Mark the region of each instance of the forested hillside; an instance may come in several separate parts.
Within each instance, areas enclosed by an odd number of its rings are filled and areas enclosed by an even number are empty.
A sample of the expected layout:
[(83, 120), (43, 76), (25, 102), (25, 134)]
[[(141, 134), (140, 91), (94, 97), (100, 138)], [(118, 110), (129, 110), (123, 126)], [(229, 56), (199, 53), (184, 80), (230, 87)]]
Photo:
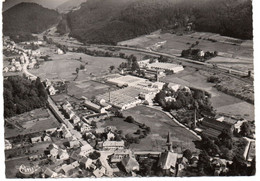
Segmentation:
[(4, 118), (9, 117), (26, 112), (31, 111), (31, 110), (45, 106), (47, 102), (47, 93), (44, 87), (39, 78), (38, 77), (36, 81), (31, 81), (25, 78), (18, 76), (14, 76), (16, 77), (9, 77), (5, 80), (4, 81)]
[(88, 0), (87, 2), (82, 4), (80, 9), (69, 13), (66, 17), (66, 21), (62, 21), (63, 24), (60, 29), (65, 26), (63, 22), (66, 22), (70, 29), (70, 35), (78, 39), (83, 42), (94, 43), (105, 43), (114, 44), (117, 42), (135, 37), (152, 32), (158, 29), (174, 29), (186, 26), (191, 21), (196, 31), (204, 31), (217, 33), (228, 36), (244, 39), (252, 39), (252, 2), (249, 0), (144, 0), (140, 1), (136, 0)]
[(4, 35), (11, 36), (20, 36), (29, 35), (32, 33), (40, 33), (47, 29), (51, 26), (59, 22), (59, 13), (53, 10), (48, 9), (34, 3), (21, 3), (19, 4), (14, 6), (3, 13), (3, 31)]

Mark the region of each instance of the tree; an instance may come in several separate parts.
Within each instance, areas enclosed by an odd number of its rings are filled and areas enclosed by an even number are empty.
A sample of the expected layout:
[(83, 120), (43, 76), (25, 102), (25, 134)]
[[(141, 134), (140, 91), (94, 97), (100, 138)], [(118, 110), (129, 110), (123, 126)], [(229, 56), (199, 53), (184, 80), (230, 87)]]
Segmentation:
[(79, 69), (82, 70), (86, 69), (85, 68), (85, 65), (81, 64)]
[(228, 174), (230, 176), (247, 176), (247, 165), (243, 158), (241, 157), (243, 156), (239, 156), (238, 155), (234, 156), (232, 164), (230, 166)]
[(134, 118), (131, 116), (127, 116), (125, 120), (126, 122), (133, 123), (135, 122)]
[(123, 118), (124, 117), (122, 112), (118, 110), (115, 111), (115, 116), (121, 118)]
[(241, 129), (240, 133), (242, 136), (246, 136), (247, 137), (251, 136), (251, 127), (249, 123), (247, 122), (243, 122), (243, 124), (241, 126), (240, 131)]
[(100, 157), (100, 153), (96, 151), (95, 151), (91, 153), (90, 152), (89, 157), (90, 159), (95, 160), (99, 158)]
[(116, 66), (112, 65), (109, 67), (111, 73), (115, 68), (115, 67)]
[(79, 68), (76, 68), (76, 72), (78, 75), (79, 71)]
[(192, 152), (188, 149), (186, 149), (183, 153), (183, 157), (188, 158), (186, 159), (190, 160), (192, 156)]
[(140, 69), (139, 65), (137, 61), (137, 60), (133, 61), (132, 60), (132, 65), (131, 69), (132, 71), (136, 71)]

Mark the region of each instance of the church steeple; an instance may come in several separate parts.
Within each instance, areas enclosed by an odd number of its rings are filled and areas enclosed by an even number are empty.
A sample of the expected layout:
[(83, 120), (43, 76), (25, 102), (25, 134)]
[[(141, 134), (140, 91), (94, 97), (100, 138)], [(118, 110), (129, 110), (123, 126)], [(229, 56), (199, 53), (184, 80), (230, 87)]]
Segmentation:
[(172, 153), (172, 143), (170, 137), (170, 132), (168, 131), (167, 139), (166, 144), (167, 148), (168, 146), (168, 151), (171, 151)]

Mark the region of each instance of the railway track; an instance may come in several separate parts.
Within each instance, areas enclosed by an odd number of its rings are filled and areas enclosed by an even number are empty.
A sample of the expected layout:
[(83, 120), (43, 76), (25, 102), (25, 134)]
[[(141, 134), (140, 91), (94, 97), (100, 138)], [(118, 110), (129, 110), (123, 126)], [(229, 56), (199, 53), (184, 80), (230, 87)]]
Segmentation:
[(94, 47), (103, 48), (111, 48), (128, 50), (145, 53), (147, 54), (166, 57), (183, 64), (186, 64), (186, 66), (192, 67), (209, 71), (216, 73), (221, 73), (230, 77), (235, 78), (246, 83), (253, 85), (254, 80), (253, 78), (254, 74), (252, 72), (252, 77), (250, 78), (247, 77), (248, 73), (249, 72), (245, 72), (238, 70), (222, 66), (215, 66), (214, 64), (203, 62), (201, 62), (177, 56), (155, 51), (148, 50), (140, 48), (122, 46), (106, 45), (94, 44), (87, 46), (82, 45), (78, 44), (73, 45), (75, 46), (70, 45), (69, 47), (73, 48), (77, 48), (81, 47), (86, 48)]

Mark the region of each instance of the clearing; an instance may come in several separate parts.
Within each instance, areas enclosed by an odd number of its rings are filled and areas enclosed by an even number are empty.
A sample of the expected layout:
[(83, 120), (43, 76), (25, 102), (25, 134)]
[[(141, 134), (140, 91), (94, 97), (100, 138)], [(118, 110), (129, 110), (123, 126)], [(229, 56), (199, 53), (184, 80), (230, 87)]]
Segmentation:
[(39, 132), (43, 131), (47, 129), (59, 127), (60, 123), (58, 121), (54, 116), (48, 109), (44, 108), (39, 108), (41, 109), (36, 109), (29, 112), (24, 113), (10, 118), (7, 118), (8, 121), (13, 123), (13, 125), (17, 125), (22, 128), (18, 129), (16, 126), (12, 128), (5, 126), (5, 138), (9, 138), (18, 136), (19, 135), (24, 135), (32, 133)]
[[(162, 151), (166, 149), (166, 138), (169, 130), (171, 134), (171, 139), (174, 146), (180, 146), (183, 150), (188, 149), (193, 150), (191, 151), (196, 151), (195, 145), (194, 145), (193, 141), (198, 140), (198, 138), (187, 130), (185, 128), (181, 127), (165, 114), (163, 112), (147, 107), (143, 106), (139, 106), (123, 111), (124, 116), (132, 116), (137, 122), (142, 123), (146, 125), (151, 128), (151, 133), (146, 137), (140, 140), (140, 144), (130, 144), (130, 148), (134, 150), (157, 151)], [(132, 133), (136, 131), (139, 127), (134, 124), (127, 123), (121, 119), (116, 120), (112, 121), (105, 121), (103, 126), (116, 126), (118, 129), (123, 131), (123, 134)]]

